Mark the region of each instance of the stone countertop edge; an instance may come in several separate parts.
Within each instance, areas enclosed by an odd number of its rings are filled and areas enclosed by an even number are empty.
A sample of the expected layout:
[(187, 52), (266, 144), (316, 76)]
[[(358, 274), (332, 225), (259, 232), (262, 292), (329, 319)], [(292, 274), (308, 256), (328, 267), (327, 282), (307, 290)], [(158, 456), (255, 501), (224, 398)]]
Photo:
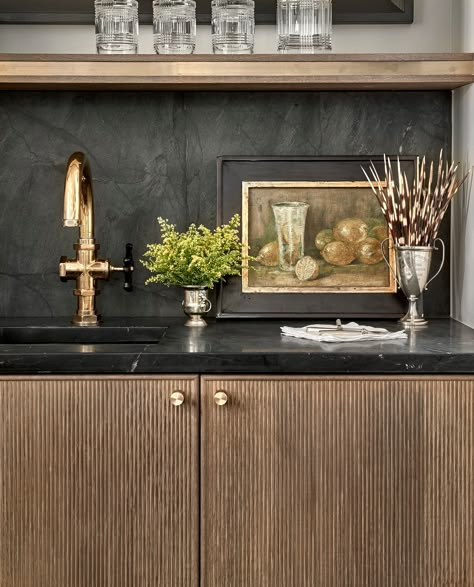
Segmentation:
[[(136, 326), (169, 326), (166, 334), (159, 343), (80, 344), (0, 344), (0, 376), (27, 375), (199, 374), (336, 375), (461, 375), (474, 375), (474, 330), (452, 319), (433, 319), (427, 328), (409, 333), (408, 339), (383, 342), (351, 343), (319, 343), (282, 336), (279, 328), (284, 325), (301, 326), (320, 321), (316, 320), (297, 321), (265, 320), (211, 320), (207, 329), (197, 330), (185, 328), (183, 318), (157, 319), (149, 318), (135, 319), (131, 318), (106, 320), (107, 325)], [(67, 327), (67, 319), (4, 319), (0, 320), (0, 334), (3, 327), (28, 328), (54, 325)], [(359, 321), (360, 323), (385, 327), (392, 332), (402, 327), (395, 321)]]

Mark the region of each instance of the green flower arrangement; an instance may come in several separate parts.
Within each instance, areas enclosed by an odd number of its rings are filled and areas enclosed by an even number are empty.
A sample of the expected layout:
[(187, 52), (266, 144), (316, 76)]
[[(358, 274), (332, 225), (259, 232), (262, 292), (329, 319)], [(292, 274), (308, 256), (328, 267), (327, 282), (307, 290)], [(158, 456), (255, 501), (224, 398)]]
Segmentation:
[(229, 223), (218, 227), (213, 231), (202, 225), (198, 226), (192, 224), (186, 232), (179, 233), (174, 225), (167, 220), (160, 217), (158, 221), (161, 229), (161, 244), (149, 244), (141, 262), (153, 274), (145, 283), (162, 283), (167, 286), (200, 286), (212, 289), (217, 282), (226, 277), (241, 274), (243, 260), (242, 251), (242, 243), (239, 236), (240, 216), (236, 214)]

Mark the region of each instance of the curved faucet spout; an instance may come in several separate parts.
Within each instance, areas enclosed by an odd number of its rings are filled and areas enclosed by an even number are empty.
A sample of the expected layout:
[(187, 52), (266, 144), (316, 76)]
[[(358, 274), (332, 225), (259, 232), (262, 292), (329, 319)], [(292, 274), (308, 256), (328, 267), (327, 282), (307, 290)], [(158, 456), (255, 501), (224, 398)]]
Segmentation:
[(64, 227), (80, 227), (80, 239), (73, 245), (76, 252), (74, 260), (62, 255), (59, 266), (59, 274), (62, 281), (75, 280), (76, 284), (74, 294), (77, 298), (77, 310), (72, 320), (73, 324), (80, 326), (96, 326), (99, 322), (99, 317), (96, 310), (96, 297), (98, 293), (97, 280), (108, 279), (113, 271), (123, 271), (125, 278), (124, 288), (128, 291), (132, 291), (132, 273), (134, 266), (132, 255), (132, 244), (127, 245), (123, 267), (114, 267), (109, 259), (100, 259), (96, 257), (99, 246), (94, 237), (94, 216), (92, 182), (92, 178), (89, 164), (85, 155), (80, 152), (76, 152), (68, 159), (64, 192)]
[(93, 200), (92, 181), (89, 163), (85, 155), (80, 152), (75, 152), (68, 160), (65, 183), (64, 194), (64, 227), (80, 227), (80, 239), (94, 239), (94, 209)]

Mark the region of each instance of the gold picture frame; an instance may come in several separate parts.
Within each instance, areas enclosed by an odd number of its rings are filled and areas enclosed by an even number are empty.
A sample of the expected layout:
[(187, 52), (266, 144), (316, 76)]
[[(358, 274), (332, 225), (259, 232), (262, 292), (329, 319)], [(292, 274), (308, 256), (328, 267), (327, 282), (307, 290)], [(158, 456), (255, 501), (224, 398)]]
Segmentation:
[[(388, 237), (388, 230), (376, 198), (367, 181), (242, 181), (242, 239), (244, 252), (258, 258), (249, 264), (245, 261), (242, 276), (242, 294), (381, 294), (394, 293), (398, 290), (393, 273), (383, 259), (381, 252), (381, 242)], [(287, 266), (282, 260), (284, 239), (277, 225), (277, 215), (281, 216), (282, 212), (288, 215), (281, 226), (291, 231), (292, 246), (297, 252), (290, 252), (293, 259)], [(309, 279), (299, 278), (296, 265), (303, 255), (308, 259), (309, 267), (316, 269)], [(390, 245), (386, 250), (391, 268), (395, 269), (394, 251)], [(317, 239), (321, 233), (325, 238)]]

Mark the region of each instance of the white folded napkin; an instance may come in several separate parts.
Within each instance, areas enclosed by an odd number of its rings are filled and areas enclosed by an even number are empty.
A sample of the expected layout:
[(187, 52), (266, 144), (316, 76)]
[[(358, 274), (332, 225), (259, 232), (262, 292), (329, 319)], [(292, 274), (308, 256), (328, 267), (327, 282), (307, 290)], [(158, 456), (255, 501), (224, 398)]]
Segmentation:
[(343, 342), (366, 341), (378, 341), (402, 339), (406, 339), (407, 335), (404, 330), (391, 332), (383, 328), (377, 328), (369, 326), (363, 326), (353, 322), (343, 325), (339, 319), (335, 325), (315, 324), (300, 328), (286, 327), (288, 326), (281, 327), (282, 335), (287, 336), (311, 340), (317, 342)]

